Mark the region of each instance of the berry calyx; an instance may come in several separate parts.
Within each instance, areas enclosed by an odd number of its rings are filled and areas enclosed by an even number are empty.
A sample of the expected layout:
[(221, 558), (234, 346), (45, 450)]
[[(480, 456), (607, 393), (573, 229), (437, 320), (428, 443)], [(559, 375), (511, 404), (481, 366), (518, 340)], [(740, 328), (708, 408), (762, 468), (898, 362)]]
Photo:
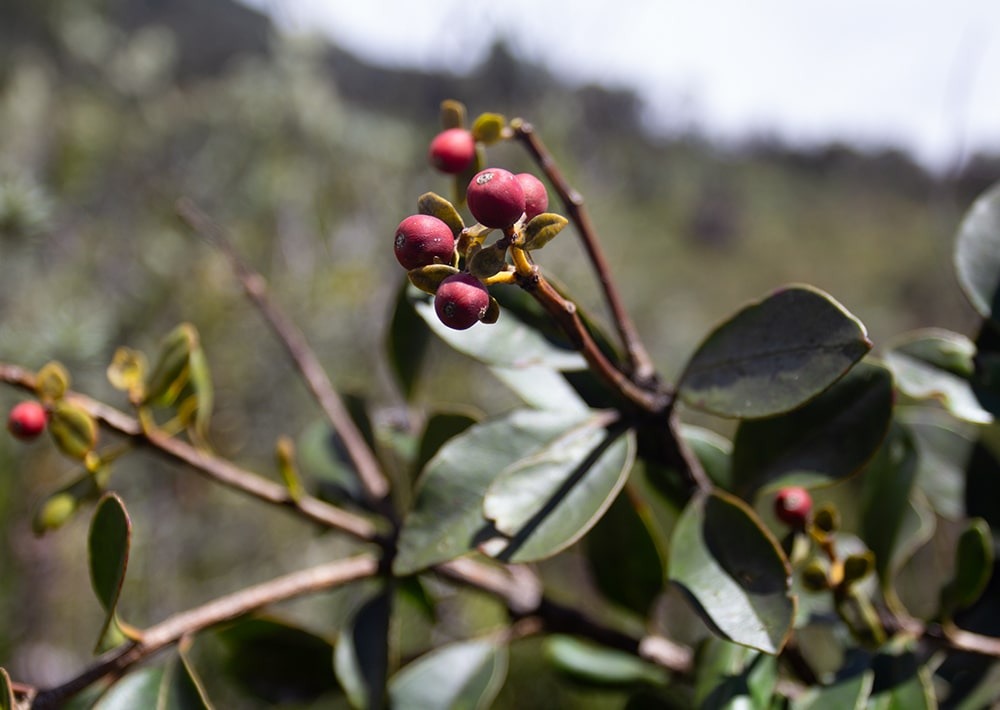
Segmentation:
[(467, 199), (469, 210), (478, 222), (487, 227), (501, 229), (506, 229), (515, 223), (525, 213), (525, 193), (518, 178), (508, 171), (497, 168), (488, 168), (476, 174), (470, 182), (467, 191)]
[(30, 400), (18, 403), (10, 411), (7, 424), (8, 431), (16, 438), (25, 441), (29, 441), (38, 437), (45, 429), (48, 419), (48, 415), (44, 407), (38, 402)]
[(812, 510), (812, 499), (810, 493), (804, 488), (797, 486), (788, 486), (779, 490), (774, 501), (774, 511), (777, 518), (791, 527), (798, 529), (804, 529)]
[(441, 132), (430, 142), (428, 158), (432, 166), (443, 173), (454, 174), (460, 173), (471, 166), (476, 156), (476, 148), (475, 141), (470, 131), (459, 128), (451, 128)]
[(521, 185), (525, 195), (525, 208), (526, 220), (530, 221), (534, 217), (547, 211), (548, 207), (548, 195), (544, 184), (535, 176), (529, 173), (520, 173), (515, 176)]
[(467, 273), (458, 273), (444, 279), (436, 291), (434, 303), (436, 313), (443, 324), (457, 330), (467, 329), (485, 317), (490, 304), (489, 292), (479, 280)]
[(395, 233), (394, 250), (396, 258), (403, 267), (409, 270), (436, 263), (451, 264), (455, 245), (454, 237), (450, 227), (443, 221), (434, 216), (418, 214), (405, 218), (398, 226)]

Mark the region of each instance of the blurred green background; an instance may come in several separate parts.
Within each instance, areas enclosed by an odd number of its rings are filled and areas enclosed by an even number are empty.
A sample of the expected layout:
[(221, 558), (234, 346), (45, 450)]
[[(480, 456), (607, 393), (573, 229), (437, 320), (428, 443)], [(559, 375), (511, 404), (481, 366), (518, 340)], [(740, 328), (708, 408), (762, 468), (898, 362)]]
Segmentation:
[[(427, 189), (447, 194), (450, 182), (427, 167), (426, 152), (442, 98), (460, 98), (472, 112), (497, 111), (533, 122), (572, 183), (585, 197), (628, 305), (658, 365), (670, 376), (708, 329), (743, 304), (787, 282), (807, 282), (827, 290), (865, 322), (878, 347), (902, 330), (937, 324), (968, 333), (975, 321), (953, 278), (950, 243), (959, 215), (980, 190), (1000, 176), (1000, 156), (974, 156), (959, 175), (931, 175), (898, 150), (864, 153), (842, 143), (794, 150), (772, 136), (720, 149), (697, 134), (653, 135), (641, 121), (642, 101), (626, 88), (566, 84), (497, 43), (482, 64), (466, 75), (379, 68), (315, 39), (276, 35), (267, 17), (227, 0), (120, 1), (6, 0), (0, 12), (0, 359), (35, 369), (55, 358), (70, 368), (75, 388), (124, 407), (103, 374), (117, 345), (154, 352), (158, 340), (180, 321), (192, 321), (201, 333), (215, 380), (217, 408), (211, 435), (219, 451), (261, 471), (270, 471), (274, 438), (300, 434), (317, 419), (317, 409), (220, 257), (178, 222), (173, 204), (188, 195), (231, 229), (239, 249), (270, 281), (274, 297), (303, 329), (342, 391), (366, 394), (377, 420), (401, 422), (402, 403), (381, 354), (388, 313), (403, 275), (390, 252), (392, 231)], [(135, 518), (135, 544), (123, 603), (126, 619), (142, 626), (224, 591), (351, 550), (349, 545), (139, 453), (118, 466), (114, 480)], [(44, 496), (75, 473), (45, 442), (18, 446), (6, 435), (0, 443), (0, 661), (17, 679), (44, 684), (63, 680), (85, 663), (102, 618), (88, 587), (84, 548), (86, 515), (40, 540), (31, 535), (30, 516)], [(514, 401), (459, 357), (437, 344), (410, 420), (427, 407), (470, 404), (484, 411), (502, 410)], [(576, 242), (568, 235), (538, 256), (543, 269), (562, 280), (603, 321), (599, 295)], [(356, 592), (290, 607), (305, 620), (322, 607), (327, 631)], [(520, 171), (532, 166), (515, 145), (492, 148), (489, 161)], [(481, 609), (453, 621), (456, 636), (489, 622)], [(5, 410), (24, 395), (0, 389), (0, 409)]]

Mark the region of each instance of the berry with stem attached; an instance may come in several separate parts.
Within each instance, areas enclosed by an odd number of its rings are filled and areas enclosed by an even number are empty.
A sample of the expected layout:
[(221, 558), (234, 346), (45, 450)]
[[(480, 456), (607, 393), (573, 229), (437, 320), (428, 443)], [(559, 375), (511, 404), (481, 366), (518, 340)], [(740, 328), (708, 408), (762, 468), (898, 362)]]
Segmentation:
[(470, 182), (467, 191), (467, 199), (469, 210), (478, 222), (487, 227), (499, 229), (505, 229), (513, 225), (525, 212), (525, 193), (520, 181), (509, 171), (498, 168), (487, 168), (474, 176)]
[(451, 228), (443, 221), (431, 215), (416, 214), (405, 218), (398, 226), (395, 234), (394, 247), (395, 256), (401, 265), (408, 270), (436, 263), (450, 264), (453, 258), (455, 242)]
[(428, 158), (432, 166), (443, 173), (456, 174), (463, 172), (471, 166), (476, 156), (476, 146), (474, 137), (470, 131), (460, 128), (449, 128), (437, 134), (430, 144)]
[(777, 518), (794, 529), (804, 529), (812, 511), (812, 499), (810, 493), (804, 488), (797, 486), (788, 486), (779, 490), (774, 501), (774, 511)]
[(29, 441), (38, 437), (45, 429), (49, 416), (41, 403), (31, 400), (18, 403), (11, 409), (7, 424), (8, 431), (16, 438), (25, 441)]
[(489, 308), (490, 298), (488, 290), (478, 279), (467, 273), (458, 273), (448, 277), (442, 281), (435, 294), (434, 306), (439, 319), (448, 327), (458, 330), (467, 329), (484, 318)]
[(548, 196), (547, 191), (543, 183), (535, 176), (529, 173), (520, 173), (515, 176), (521, 185), (525, 195), (525, 208), (526, 220), (530, 221), (534, 217), (547, 211), (548, 209)]

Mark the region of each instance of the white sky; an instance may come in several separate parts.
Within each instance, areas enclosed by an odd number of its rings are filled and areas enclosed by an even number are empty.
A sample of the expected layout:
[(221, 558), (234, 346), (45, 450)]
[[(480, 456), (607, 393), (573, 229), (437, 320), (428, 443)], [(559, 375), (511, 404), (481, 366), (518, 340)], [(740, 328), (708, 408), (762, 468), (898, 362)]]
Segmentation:
[(284, 27), (297, 31), (325, 33), (342, 46), (378, 63), (464, 70), (477, 64), (496, 36), (505, 38), (517, 51), (576, 82), (604, 81), (635, 88), (650, 107), (652, 119), (681, 126), (694, 122), (707, 134), (724, 138), (771, 131), (793, 141), (847, 140), (865, 145), (894, 145), (910, 149), (927, 164), (941, 168), (950, 166), (960, 150), (981, 148), (1000, 153), (1000, 0), (751, 0), (575, 0), (435, 0), (246, 0), (271, 12)]

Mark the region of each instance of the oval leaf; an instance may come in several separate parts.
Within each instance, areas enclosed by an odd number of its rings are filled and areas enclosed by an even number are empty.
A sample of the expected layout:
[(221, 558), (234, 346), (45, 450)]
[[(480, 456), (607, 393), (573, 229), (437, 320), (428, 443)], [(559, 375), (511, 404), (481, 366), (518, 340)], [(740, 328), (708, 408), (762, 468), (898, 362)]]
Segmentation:
[(531, 367), (513, 368), (494, 366), (490, 368), (492, 373), (526, 404), (536, 409), (584, 411), (588, 409), (587, 405), (559, 371), (540, 365)]
[(633, 654), (563, 635), (552, 635), (545, 640), (543, 651), (547, 659), (560, 671), (581, 682), (606, 687), (630, 687), (637, 684), (666, 685), (670, 677), (665, 669), (642, 659)]
[(481, 543), (480, 548), (489, 555), (509, 562), (528, 562), (551, 556), (564, 549), (584, 535), (597, 521), (619, 493), (627, 478), (635, 455), (634, 435), (630, 432), (607, 430), (599, 417), (594, 417), (580, 427), (565, 433), (531, 456), (503, 470), (489, 487), (484, 498), (483, 509), (486, 518), (493, 522), (498, 535)]
[(436, 217), (449, 226), (456, 239), (465, 227), (461, 216), (452, 203), (443, 197), (433, 192), (426, 192), (418, 198), (418, 210), (420, 214)]
[(501, 139), (503, 131), (506, 121), (503, 115), (495, 113), (483, 113), (476, 118), (472, 126), (471, 131), (476, 141), (488, 145), (495, 143)]
[(452, 710), (490, 707), (506, 677), (508, 651), (506, 646), (492, 639), (478, 639), (445, 645), (430, 652), (414, 661), (395, 674), (390, 681), (388, 690), (392, 709), (397, 710)]
[(746, 307), (713, 331), (693, 355), (680, 380), (679, 395), (691, 406), (720, 416), (749, 418), (769, 416), (790, 410), (804, 403), (824, 390), (851, 368), (872, 346), (861, 323), (830, 296), (813, 287), (793, 286), (776, 292), (763, 300)]
[(164, 669), (159, 667), (147, 667), (128, 674), (114, 684), (100, 699), (93, 707), (93, 710), (134, 710), (138, 708), (158, 708), (158, 703), (160, 692), (164, 677)]
[(534, 217), (524, 226), (524, 240), (523, 248), (528, 251), (541, 249), (561, 232), (568, 223), (567, 219), (559, 214), (551, 213), (542, 213)]
[(968, 299), (977, 312), (984, 317), (997, 321), (997, 309), (1000, 296), (1000, 184), (997, 184), (977, 199), (966, 214), (958, 230), (954, 257), (956, 270), (959, 282)]
[(389, 661), (388, 638), (391, 607), (389, 594), (383, 591), (364, 603), (341, 632), (336, 645), (334, 663), (336, 674), (352, 705), (361, 709), (384, 707), (385, 702), (385, 687)]
[(88, 540), (89, 563), (92, 586), (107, 615), (98, 642), (98, 649), (102, 650), (115, 644), (121, 640), (117, 627), (116, 608), (127, 567), (131, 538), (131, 522), (123, 503), (115, 493), (108, 493), (98, 502), (91, 523)]
[(386, 347), (389, 357), (389, 362), (404, 397), (408, 401), (412, 399), (416, 389), (422, 364), (430, 341), (430, 333), (423, 320), (416, 313), (411, 302), (407, 297), (408, 285), (404, 281), (398, 290), (389, 328), (386, 337)]
[(865, 710), (873, 685), (874, 675), (870, 670), (840, 679), (827, 686), (813, 686), (791, 701), (791, 710), (827, 710), (833, 708), (841, 708), (845, 710)]
[(958, 539), (955, 560), (955, 570), (952, 580), (942, 589), (941, 597), (942, 616), (949, 617), (956, 610), (970, 606), (976, 601), (985, 589), (993, 572), (994, 556), (993, 541), (988, 524), (982, 519), (971, 520)]
[(707, 623), (723, 637), (739, 644), (773, 654), (781, 650), (790, 632), (795, 612), (795, 602), (790, 593), (790, 567), (773, 536), (762, 526), (753, 513), (742, 501), (721, 493), (694, 496), (674, 529), (670, 548), (669, 577), (688, 597)]
[(830, 482), (849, 476), (861, 468), (877, 451), (888, 428), (893, 408), (893, 379), (884, 367), (862, 363), (820, 395), (802, 407), (791, 412), (766, 419), (741, 422), (733, 443), (732, 480), (736, 492), (747, 498), (763, 486), (794, 483), (801, 485)]

